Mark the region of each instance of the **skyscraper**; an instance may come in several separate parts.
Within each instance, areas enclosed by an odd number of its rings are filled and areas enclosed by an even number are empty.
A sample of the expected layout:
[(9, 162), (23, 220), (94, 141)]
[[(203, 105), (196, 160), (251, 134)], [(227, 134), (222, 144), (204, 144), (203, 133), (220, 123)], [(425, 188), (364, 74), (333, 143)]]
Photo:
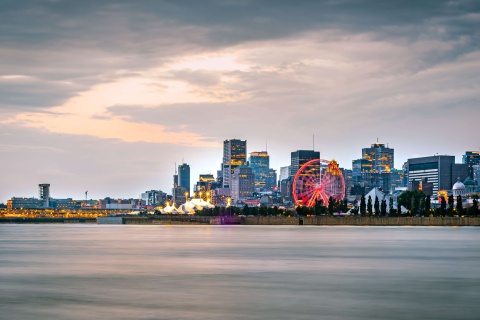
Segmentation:
[(295, 175), (301, 166), (302, 166), (307, 162), (314, 159), (319, 159), (320, 157), (320, 152), (312, 150), (298, 150), (290, 153), (291, 154), (290, 176), (295, 176)]
[(185, 188), (188, 193), (190, 194), (190, 167), (188, 164), (184, 163), (178, 166), (178, 180), (179, 186)]
[(469, 177), (473, 179), (474, 177), (474, 165), (479, 165), (480, 163), (480, 152), (478, 151), (466, 151), (462, 158), (462, 162), (463, 164), (467, 164), (469, 173)]
[(222, 167), (223, 179), (223, 188), (229, 188), (230, 186), (231, 177), (234, 172), (235, 168), (241, 165), (246, 165), (246, 140), (233, 139), (229, 140), (224, 140), (224, 147)]
[(254, 184), (254, 175), (251, 168), (243, 165), (236, 167), (234, 173), (231, 177), (231, 195), (233, 200), (239, 200), (244, 199), (252, 195), (255, 189)]
[(385, 147), (385, 145), (378, 143), (372, 144), (370, 148), (362, 148), (362, 158), (368, 160), (372, 162), (372, 168), (373, 172), (377, 173), (388, 172), (394, 167), (394, 149), (392, 148)]
[(251, 168), (255, 178), (255, 189), (258, 191), (263, 191), (271, 187), (267, 185), (267, 177), (269, 173), (269, 154), (265, 151), (260, 152), (254, 152), (250, 153), (249, 162), (249, 167)]

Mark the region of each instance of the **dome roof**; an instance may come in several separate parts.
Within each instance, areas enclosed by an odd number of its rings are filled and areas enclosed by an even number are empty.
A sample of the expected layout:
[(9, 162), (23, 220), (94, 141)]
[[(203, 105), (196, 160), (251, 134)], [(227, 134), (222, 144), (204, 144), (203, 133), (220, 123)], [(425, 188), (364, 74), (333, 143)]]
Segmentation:
[(453, 186), (452, 190), (465, 190), (465, 186), (460, 180), (460, 178), (458, 178), (456, 183)]
[(469, 185), (471, 185), (469, 186), (476, 185), (475, 181), (469, 177), (462, 183), (466, 186)]

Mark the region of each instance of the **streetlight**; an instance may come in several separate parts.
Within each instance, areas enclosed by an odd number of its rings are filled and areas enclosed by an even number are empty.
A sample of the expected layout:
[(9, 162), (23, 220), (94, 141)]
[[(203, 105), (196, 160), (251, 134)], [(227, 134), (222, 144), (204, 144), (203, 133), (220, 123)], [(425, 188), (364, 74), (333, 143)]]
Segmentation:
[(187, 202), (189, 193), (187, 192), (185, 192), (184, 196), (185, 194), (185, 202)]
[(199, 193), (199, 198), (202, 199), (203, 192), (201, 190)]
[(231, 214), (231, 208), (230, 210), (231, 204), (231, 198), (229, 197), (227, 197), (227, 208), (229, 209), (228, 213), (229, 211), (229, 217)]

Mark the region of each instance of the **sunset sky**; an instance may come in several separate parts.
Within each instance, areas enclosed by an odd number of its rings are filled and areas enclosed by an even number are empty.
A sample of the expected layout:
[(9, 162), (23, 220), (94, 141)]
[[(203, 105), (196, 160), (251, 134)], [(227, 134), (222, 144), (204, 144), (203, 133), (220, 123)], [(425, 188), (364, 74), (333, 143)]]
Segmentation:
[(89, 198), (136, 197), (145, 190), (158, 189), (171, 194), (175, 165), (184, 162), (190, 164), (192, 185), (202, 173), (216, 173), (221, 164), (223, 139), (247, 139), (247, 153), (269, 149), (271, 166), (276, 169), (290, 164), (290, 152), (300, 149), (312, 149), (312, 135), (322, 158), (337, 160), (342, 167), (351, 168), (351, 161), (361, 157), (361, 149), (379, 140), (395, 149), (395, 167), (399, 169), (407, 158), (437, 154), (455, 155), (458, 163), (466, 150), (480, 150), (480, 1), (333, 1), (228, 0), (210, 1), (31, 1), (1, 0), (0, 5), (0, 162), (1, 166), (0, 203), (14, 196), (38, 196), (38, 183), (51, 183), (51, 197), (82, 199), (87, 189)]

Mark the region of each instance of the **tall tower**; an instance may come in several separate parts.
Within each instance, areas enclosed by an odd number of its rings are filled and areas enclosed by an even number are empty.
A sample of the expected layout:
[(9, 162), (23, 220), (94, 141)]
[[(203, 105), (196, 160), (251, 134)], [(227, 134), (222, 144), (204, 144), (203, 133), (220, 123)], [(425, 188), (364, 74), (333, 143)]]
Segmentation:
[(188, 193), (190, 194), (190, 167), (188, 164), (184, 163), (178, 166), (178, 180), (179, 186), (185, 188)]
[(230, 186), (231, 177), (236, 167), (246, 164), (246, 140), (233, 139), (229, 140), (224, 140), (224, 147), (222, 167), (223, 177), (223, 188), (229, 188)]
[(50, 189), (49, 191), (50, 184), (39, 184), (39, 199), (42, 200), (42, 205), (44, 208), (48, 208), (50, 206), (49, 202), (50, 198)]

